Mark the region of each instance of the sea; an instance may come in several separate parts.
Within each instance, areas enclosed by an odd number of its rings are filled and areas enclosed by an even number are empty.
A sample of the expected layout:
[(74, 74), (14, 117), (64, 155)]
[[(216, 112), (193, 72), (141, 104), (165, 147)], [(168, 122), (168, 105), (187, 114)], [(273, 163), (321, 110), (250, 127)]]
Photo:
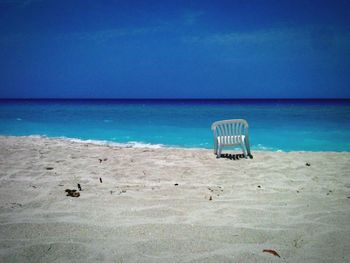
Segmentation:
[(249, 125), (249, 135), (252, 150), (288, 151), (350, 151), (350, 100), (302, 99), (248, 99), (244, 100), (178, 99), (155, 99), (91, 100), (77, 99), (71, 100), (57, 99), (11, 100), (4, 99), (0, 101), (0, 135), (23, 136), (36, 136), (59, 138), (76, 141), (85, 141), (98, 144), (108, 144), (129, 147), (168, 147), (205, 148), (209, 149), (213, 147), (213, 134), (211, 130), (211, 124), (216, 121), (230, 119), (246, 119)]

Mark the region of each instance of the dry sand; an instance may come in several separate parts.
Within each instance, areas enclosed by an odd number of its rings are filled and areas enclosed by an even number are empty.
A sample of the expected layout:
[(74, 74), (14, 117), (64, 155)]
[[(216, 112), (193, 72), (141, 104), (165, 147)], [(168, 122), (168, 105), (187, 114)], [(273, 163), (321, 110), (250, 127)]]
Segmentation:
[[(254, 159), (243, 159), (235, 160), (227, 158), (216, 159), (212, 151), (199, 149), (175, 149), (123, 148), (74, 142), (57, 139), (18, 137), (0, 137), (0, 262), (234, 262), (350, 262), (350, 153), (253, 152)], [(65, 189), (77, 189), (78, 182), (83, 187), (78, 198), (66, 196)], [(264, 252), (264, 248), (275, 250), (281, 257)]]

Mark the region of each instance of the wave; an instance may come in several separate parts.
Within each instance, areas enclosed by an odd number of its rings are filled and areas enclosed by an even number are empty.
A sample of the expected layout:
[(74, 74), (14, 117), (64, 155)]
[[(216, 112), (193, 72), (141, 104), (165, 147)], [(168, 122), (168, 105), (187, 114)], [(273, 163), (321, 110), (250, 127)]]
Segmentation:
[(162, 144), (154, 144), (142, 142), (134, 141), (125, 142), (125, 143), (120, 142), (116, 142), (105, 140), (82, 139), (76, 138), (72, 138), (63, 136), (55, 137), (51, 137), (44, 135), (30, 135), (25, 137), (36, 138), (46, 138), (62, 140), (73, 142), (89, 144), (100, 145), (105, 145), (118, 147), (125, 148), (151, 148), (155, 149), (164, 148), (172, 148), (171, 146), (167, 146)]
[(265, 151), (280, 152), (285, 152), (284, 150), (272, 147), (265, 146), (261, 144), (256, 144), (258, 145), (252, 145), (251, 148), (252, 150)]
[[(36, 138), (47, 138), (59, 140), (63, 140), (73, 142), (86, 144), (103, 145), (118, 147), (123, 148), (150, 148), (154, 149), (165, 148), (179, 149), (179, 148), (202, 149), (212, 149), (212, 147), (209, 147), (209, 143), (203, 143), (197, 146), (195, 145), (191, 146), (191, 147), (183, 145), (175, 145), (155, 144), (138, 141), (119, 142), (107, 140), (85, 139), (67, 137), (65, 136), (60, 136), (56, 137), (54, 136), (40, 135), (35, 134), (29, 135), (23, 137)], [(260, 144), (255, 145), (251, 145), (251, 151), (262, 151), (283, 152), (289, 152), (284, 150), (277, 148), (267, 146)], [(225, 148), (228, 150), (232, 150), (232, 148)], [(238, 146), (236, 150), (241, 150)]]

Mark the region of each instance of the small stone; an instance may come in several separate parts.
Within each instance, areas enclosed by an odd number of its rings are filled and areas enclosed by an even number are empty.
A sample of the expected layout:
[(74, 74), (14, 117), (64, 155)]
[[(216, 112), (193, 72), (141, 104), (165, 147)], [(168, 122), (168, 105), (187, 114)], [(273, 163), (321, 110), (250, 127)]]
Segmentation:
[(99, 178), (100, 183), (102, 183), (102, 178)]
[(259, 185), (256, 187), (261, 188), (261, 186)]
[(176, 186), (178, 186), (178, 183), (173, 184)]
[(51, 167), (46, 167), (46, 170), (53, 170), (55, 168)]
[(212, 201), (212, 196), (210, 196), (209, 199), (209, 201)]
[(311, 164), (307, 162), (305, 165), (307, 166), (311, 166)]

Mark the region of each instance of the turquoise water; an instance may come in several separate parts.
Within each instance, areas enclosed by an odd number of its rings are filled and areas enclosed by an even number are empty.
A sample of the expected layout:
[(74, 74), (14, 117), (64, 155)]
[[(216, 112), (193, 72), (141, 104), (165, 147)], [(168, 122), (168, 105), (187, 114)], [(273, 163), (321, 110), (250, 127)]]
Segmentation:
[(61, 137), (122, 143), (136, 146), (146, 144), (169, 146), (212, 148), (213, 138), (210, 127), (212, 122), (224, 119), (243, 118), (247, 120), (249, 124), (250, 141), (253, 149), (265, 150), (300, 151), (350, 151), (350, 100), (339, 101), (325, 100), (190, 100), (0, 100), (0, 135), (38, 135), (52, 137)]

